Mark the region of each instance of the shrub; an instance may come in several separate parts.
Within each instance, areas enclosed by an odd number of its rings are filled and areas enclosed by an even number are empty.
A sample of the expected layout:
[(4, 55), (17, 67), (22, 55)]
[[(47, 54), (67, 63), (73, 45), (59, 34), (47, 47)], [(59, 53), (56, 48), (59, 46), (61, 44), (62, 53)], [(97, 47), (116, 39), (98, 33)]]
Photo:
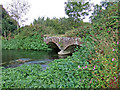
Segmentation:
[(38, 74), (39, 73), (43, 70), (42, 69), (41, 65), (37, 65), (33, 64), (35, 65), (23, 65), (19, 67), (15, 68), (7, 68), (9, 69), (2, 68), (2, 79), (3, 79), (2, 83), (2, 87), (5, 88), (22, 88), (30, 86), (32, 83), (33, 82), (35, 81), (37, 77), (36, 77)]
[(72, 30), (66, 32), (64, 36), (69, 37), (81, 37), (81, 38), (85, 37), (90, 34), (90, 32), (92, 28), (92, 26), (88, 25), (90, 26), (86, 25), (82, 25), (84, 26), (81, 26)]
[(2, 47), (2, 49), (23, 49), (30, 50), (28, 49), (35, 50), (52, 50), (49, 48), (48, 47), (41, 37), (39, 36), (41, 35), (35, 35), (33, 36), (21, 39), (15, 39), (7, 40), (3, 40)]

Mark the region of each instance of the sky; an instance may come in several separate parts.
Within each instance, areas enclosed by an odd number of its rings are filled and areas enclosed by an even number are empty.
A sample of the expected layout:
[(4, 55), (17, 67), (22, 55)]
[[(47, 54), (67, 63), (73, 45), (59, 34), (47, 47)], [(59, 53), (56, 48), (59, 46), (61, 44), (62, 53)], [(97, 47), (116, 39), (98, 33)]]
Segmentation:
[[(43, 17), (47, 18), (47, 17), (51, 18), (55, 17), (57, 18), (68, 17), (65, 13), (65, 6), (64, 2), (67, 2), (67, 0), (27, 0), (28, 2), (31, 6), (29, 10), (29, 11), (25, 17), (29, 18), (28, 19), (25, 23), (25, 25), (28, 25), (33, 22), (33, 20), (38, 18), (39, 17)], [(7, 5), (8, 4), (12, 1), (10, 0), (0, 0), (0, 4), (2, 4), (5, 9)], [(93, 2), (95, 4), (99, 4), (101, 0), (91, 0), (91, 2)], [(85, 22), (89, 22), (89, 16), (83, 21)]]

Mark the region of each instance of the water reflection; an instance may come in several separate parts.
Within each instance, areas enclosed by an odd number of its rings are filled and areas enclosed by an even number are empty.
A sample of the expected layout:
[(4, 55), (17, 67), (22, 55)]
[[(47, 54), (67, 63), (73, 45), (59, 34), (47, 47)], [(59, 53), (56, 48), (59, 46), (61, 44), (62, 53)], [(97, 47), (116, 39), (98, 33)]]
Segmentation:
[[(26, 50), (2, 50), (2, 64), (5, 64), (2, 66), (8, 67), (6, 68), (11, 67), (15, 67), (20, 66), (25, 63), (28, 64), (40, 64), (44, 66), (44, 67), (47, 66), (48, 63), (55, 59), (64, 58), (65, 58), (69, 55), (66, 55), (62, 56), (57, 54), (57, 52), (53, 51), (40, 51)], [(30, 61), (22, 63), (16, 62), (18, 59), (18, 61), (21, 60), (30, 60)]]
[(5, 63), (3, 62), (8, 62), (13, 60), (22, 59), (20, 58), (24, 58), (28, 59), (26, 58), (36, 60), (38, 59), (40, 60), (43, 59), (41, 60), (46, 59), (57, 59), (58, 57), (56, 52), (52, 52), (48, 51), (50, 52), (46, 51), (40, 51), (26, 50), (2, 50), (2, 62)]
[(58, 55), (58, 58), (67, 58), (67, 56), (71, 56), (73, 54), (68, 54), (70, 55)]

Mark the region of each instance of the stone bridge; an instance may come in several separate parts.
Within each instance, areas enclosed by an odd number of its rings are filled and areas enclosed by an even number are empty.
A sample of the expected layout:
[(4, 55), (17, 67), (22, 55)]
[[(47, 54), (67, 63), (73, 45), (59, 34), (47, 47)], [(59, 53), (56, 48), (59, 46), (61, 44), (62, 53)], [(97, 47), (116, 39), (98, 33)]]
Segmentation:
[(66, 37), (44, 37), (44, 43), (45, 41), (47, 45), (48, 43), (48, 46), (54, 49), (59, 50), (58, 54), (61, 55), (65, 54), (69, 54), (73, 52), (76, 46), (82, 46), (82, 41), (81, 43), (80, 38)]

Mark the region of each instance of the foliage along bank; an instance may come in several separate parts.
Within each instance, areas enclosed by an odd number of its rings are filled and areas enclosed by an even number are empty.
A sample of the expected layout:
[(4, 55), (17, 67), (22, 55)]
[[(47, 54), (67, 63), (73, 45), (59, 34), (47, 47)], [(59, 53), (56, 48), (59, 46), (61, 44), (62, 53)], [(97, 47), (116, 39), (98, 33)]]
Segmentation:
[(43, 40), (43, 37), (42, 36), (44, 32), (44, 26), (38, 26), (40, 27), (36, 26), (28, 26), (20, 28), (14, 32), (14, 38), (9, 39), (11, 40), (3, 39), (2, 42), (2, 49), (18, 49), (33, 50), (51, 50), (46, 44)]
[(11, 35), (12, 33), (13, 32), (17, 29), (17, 24), (16, 20), (13, 19), (3, 7), (1, 4), (0, 7), (2, 14), (2, 18), (1, 16), (2, 20), (2, 36), (6, 38), (13, 35)]

